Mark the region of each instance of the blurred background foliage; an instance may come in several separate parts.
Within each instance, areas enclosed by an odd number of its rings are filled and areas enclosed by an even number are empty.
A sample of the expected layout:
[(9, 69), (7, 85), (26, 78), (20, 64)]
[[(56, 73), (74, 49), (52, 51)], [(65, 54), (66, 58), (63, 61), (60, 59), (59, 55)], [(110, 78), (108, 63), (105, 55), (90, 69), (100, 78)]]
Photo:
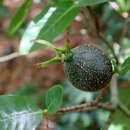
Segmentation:
[[(1, 75), (0, 82), (0, 94), (11, 94), (22, 95), (26, 96), (36, 103), (40, 106), (44, 106), (44, 95), (47, 89), (53, 85), (60, 82), (63, 86), (64, 97), (63, 106), (70, 106), (92, 101), (98, 96), (100, 92), (93, 93), (85, 92), (75, 89), (65, 78), (63, 70), (63, 66), (60, 64), (49, 67), (42, 70), (33, 69), (32, 65), (40, 61), (49, 59), (55, 55), (53, 51), (48, 48), (43, 49), (45, 50), (40, 49), (39, 51), (32, 53), (24, 57), (17, 58), (12, 60), (5, 63), (0, 63), (0, 71)], [(106, 39), (111, 43), (114, 48), (116, 55), (118, 55), (119, 61), (121, 64), (130, 54), (130, 23), (126, 28), (127, 33), (123, 34), (122, 30), (124, 30), (126, 24), (126, 20), (129, 16), (130, 6), (130, 0), (116, 0), (111, 2), (92, 6), (92, 9), (99, 19), (100, 27), (101, 32), (105, 35)], [(23, 0), (0, 0), (0, 56), (4, 56), (18, 50), (19, 40), (28, 24), (30, 20), (34, 18), (38, 14), (42, 11), (43, 7), (49, 3), (53, 2), (57, 2), (60, 0), (47, 0), (49, 1), (41, 0), (34, 0), (32, 7), (26, 19), (22, 25), (13, 38), (9, 38), (7, 32), (7, 28), (13, 15), (18, 7), (23, 3)], [(109, 115), (109, 112), (102, 110), (93, 110), (95, 111), (74, 113), (63, 115), (55, 121), (55, 117), (49, 117), (49, 120), (51, 120), (51, 129), (62, 130), (101, 130), (105, 123)], [(72, 23), (69, 29), (71, 33), (70, 36), (71, 46), (73, 47), (85, 43), (93, 43), (97, 44), (97, 40), (93, 32), (90, 25), (91, 32), (89, 32), (89, 20), (87, 24), (87, 30), (83, 18), (81, 14), (79, 14)], [(118, 78), (118, 90), (120, 99), (130, 110), (130, 73), (127, 74)], [(115, 114), (111, 125), (110, 126), (109, 130), (130, 130), (130, 119), (125, 116), (121, 111), (117, 110)], [(65, 34), (66, 32), (65, 30), (57, 39), (54, 43), (59, 47), (63, 47), (66, 40)], [(111, 51), (107, 47), (102, 41), (98, 40), (99, 45), (103, 47), (107, 52), (112, 57)], [(110, 93), (108, 92), (103, 101), (104, 103), (110, 99)], [(38, 129), (39, 130), (43, 130), (44, 128), (42, 122)]]

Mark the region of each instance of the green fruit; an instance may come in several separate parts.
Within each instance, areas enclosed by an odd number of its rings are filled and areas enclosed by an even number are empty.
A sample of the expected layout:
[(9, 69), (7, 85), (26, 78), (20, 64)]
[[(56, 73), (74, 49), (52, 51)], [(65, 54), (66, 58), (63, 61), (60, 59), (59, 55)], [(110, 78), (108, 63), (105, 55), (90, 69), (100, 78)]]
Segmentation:
[(103, 51), (99, 49), (92, 45), (81, 45), (71, 50), (72, 54), (72, 59), (64, 62), (64, 66), (65, 72), (69, 80), (76, 88), (87, 91), (96, 91), (101, 89), (105, 87), (110, 81), (112, 77), (113, 72), (112, 71), (112, 67), (111, 62), (107, 55), (105, 55)]

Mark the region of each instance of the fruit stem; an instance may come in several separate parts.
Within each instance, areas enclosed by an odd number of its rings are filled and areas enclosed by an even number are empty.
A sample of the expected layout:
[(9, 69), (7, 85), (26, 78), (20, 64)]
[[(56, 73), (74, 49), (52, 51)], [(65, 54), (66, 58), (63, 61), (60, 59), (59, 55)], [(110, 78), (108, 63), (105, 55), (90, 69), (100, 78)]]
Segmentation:
[(43, 45), (48, 46), (55, 50), (58, 55), (61, 53), (65, 53), (65, 48), (58, 48), (54, 45), (48, 41), (44, 40), (32, 40), (32, 42), (35, 42)]
[(66, 43), (65, 48), (57, 48), (56, 46), (49, 42), (45, 40), (32, 40), (32, 42), (38, 43), (43, 45), (48, 46), (55, 50), (56, 52), (56, 57), (53, 58), (47, 61), (40, 63), (34, 65), (37, 66), (39, 68), (46, 67), (53, 64), (60, 62), (68, 61), (72, 59), (72, 53), (70, 48), (70, 44), (68, 43)]
[(66, 43), (65, 48), (66, 52), (69, 53), (71, 51), (70, 47), (70, 43)]
[(70, 61), (72, 59), (73, 55), (71, 51), (66, 55), (64, 54), (62, 55), (62, 59), (64, 59), (64, 61)]
[(49, 110), (45, 109), (41, 112), (44, 114), (48, 112), (48, 111)]
[(61, 62), (61, 57), (56, 57), (58, 56), (55, 57), (50, 60), (40, 63), (39, 63), (35, 65), (39, 67), (37, 68), (41, 68), (46, 67), (53, 64), (60, 62)]

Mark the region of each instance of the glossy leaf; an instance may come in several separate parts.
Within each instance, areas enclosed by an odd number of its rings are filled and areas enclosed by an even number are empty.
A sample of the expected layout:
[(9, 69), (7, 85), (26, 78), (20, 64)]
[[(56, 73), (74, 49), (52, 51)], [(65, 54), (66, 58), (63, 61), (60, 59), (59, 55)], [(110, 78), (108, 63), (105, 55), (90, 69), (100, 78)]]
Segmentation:
[(101, 3), (109, 1), (107, 0), (76, 0), (75, 3), (77, 6), (88, 6), (96, 4), (100, 4)]
[(14, 36), (14, 35), (16, 32), (20, 27), (23, 23), (27, 15), (32, 4), (32, 0), (26, 0), (23, 4), (16, 12), (12, 19), (8, 29), (9, 36)]
[(22, 55), (27, 54), (29, 53), (37, 50), (44, 46), (45, 45), (38, 44), (31, 42), (31, 40), (40, 39), (50, 41), (54, 40), (57, 36), (63, 32), (65, 28), (67, 28), (77, 14), (79, 13), (80, 9), (79, 7), (75, 7), (72, 2), (61, 2), (54, 4), (45, 8), (36, 18), (32, 21), (31, 22), (25, 31), (25, 32), (20, 42), (19, 54)]
[(51, 115), (56, 113), (56, 112), (60, 107), (62, 103), (62, 96), (63, 96), (62, 92), (63, 94), (62, 90), (62, 86), (60, 85), (55, 85), (55, 86), (49, 89), (45, 97), (45, 104), (48, 111), (48, 114), (52, 114)]
[(42, 110), (40, 109), (29, 100), (27, 98), (20, 96), (13, 96), (3, 95), (5, 96), (0, 96), (0, 130), (32, 130), (36, 129), (42, 119)]

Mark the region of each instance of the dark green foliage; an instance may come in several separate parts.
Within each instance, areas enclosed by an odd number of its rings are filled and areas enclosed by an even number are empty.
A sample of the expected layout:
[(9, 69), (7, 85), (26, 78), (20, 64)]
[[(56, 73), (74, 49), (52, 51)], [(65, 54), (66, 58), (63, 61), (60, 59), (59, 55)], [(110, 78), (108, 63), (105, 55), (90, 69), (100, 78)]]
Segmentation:
[(64, 63), (65, 71), (67, 75), (68, 78), (75, 87), (82, 90), (89, 91), (96, 91), (101, 89), (105, 87), (110, 81), (113, 73), (112, 72), (112, 66), (109, 58), (99, 49), (92, 45), (82, 45), (72, 49), (72, 51), (73, 57), (71, 61), (67, 61)]

